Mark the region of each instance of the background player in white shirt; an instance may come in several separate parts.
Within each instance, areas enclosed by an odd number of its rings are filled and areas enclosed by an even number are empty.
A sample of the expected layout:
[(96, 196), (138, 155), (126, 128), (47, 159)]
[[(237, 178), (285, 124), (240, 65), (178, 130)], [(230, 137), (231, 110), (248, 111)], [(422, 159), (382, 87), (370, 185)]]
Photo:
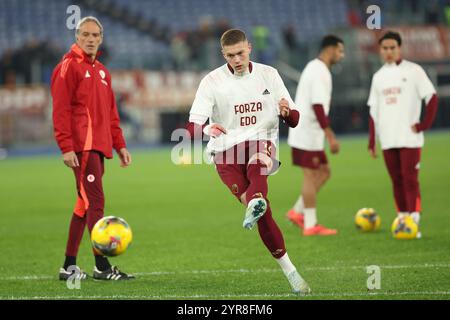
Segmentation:
[(294, 105), (302, 107), (302, 119), (297, 127), (289, 129), (288, 143), (292, 148), (292, 154), (293, 164), (301, 167), (304, 174), (302, 192), (294, 206), (287, 214), (288, 219), (303, 229), (303, 235), (307, 236), (318, 235), (335, 235), (338, 230), (325, 228), (317, 222), (316, 207), (316, 200), (317, 194), (321, 188), (330, 177), (330, 169), (324, 149), (324, 140), (327, 139), (332, 153), (339, 153), (339, 144), (331, 127), (327, 116), (329, 112), (332, 93), (332, 79), (330, 68), (344, 58), (344, 45), (342, 39), (332, 35), (327, 35), (322, 40), (319, 57), (309, 62), (303, 71), (298, 86)]
[[(419, 184), (418, 177), (420, 162), (421, 149), (424, 143), (423, 131), (431, 127), (437, 110), (437, 98), (435, 89), (422, 67), (414, 63), (401, 58), (401, 38), (399, 33), (389, 31), (379, 40), (380, 54), (385, 63), (373, 76), (368, 103), (370, 108), (369, 129), (369, 151), (373, 159), (377, 157), (375, 138), (375, 133), (378, 135), (386, 166), (392, 181), (397, 212), (402, 215), (410, 214), (417, 223), (419, 223), (421, 207)], [(426, 102), (426, 112), (422, 123), (420, 120), (422, 100)], [(418, 232), (418, 237), (422, 236)]]
[[(202, 131), (211, 137), (207, 147), (213, 157), (219, 176), (238, 200), (247, 207), (243, 223), (243, 228), (250, 229), (256, 224), (261, 238), (267, 248), (279, 264), (295, 293), (310, 293), (309, 286), (299, 274), (287, 255), (284, 240), (280, 230), (272, 216), (268, 195), (267, 174), (273, 171), (278, 165), (278, 160), (275, 158), (279, 116), (290, 126), (296, 126), (299, 119), (299, 112), (288, 108), (294, 104), (276, 69), (266, 65), (250, 62), (251, 46), (242, 30), (232, 29), (225, 32), (221, 38), (222, 52), (227, 64), (212, 71), (202, 79), (191, 109), (188, 128), (192, 135)], [(210, 124), (206, 126), (208, 118)]]

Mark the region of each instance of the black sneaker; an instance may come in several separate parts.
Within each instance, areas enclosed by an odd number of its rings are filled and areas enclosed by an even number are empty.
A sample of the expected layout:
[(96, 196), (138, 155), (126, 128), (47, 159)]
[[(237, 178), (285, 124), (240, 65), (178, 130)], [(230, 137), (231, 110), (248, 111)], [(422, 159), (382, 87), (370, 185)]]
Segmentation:
[(97, 267), (94, 267), (93, 278), (96, 280), (130, 280), (136, 278), (132, 275), (130, 275), (123, 272), (119, 270), (117, 266), (111, 266), (111, 268), (102, 272), (97, 269)]
[(83, 271), (82, 271), (80, 267), (76, 266), (75, 265), (76, 270), (70, 271), (68, 271), (62, 267), (60, 268), (59, 273), (59, 280), (67, 281), (74, 273), (77, 273), (75, 279), (86, 280), (89, 276)]

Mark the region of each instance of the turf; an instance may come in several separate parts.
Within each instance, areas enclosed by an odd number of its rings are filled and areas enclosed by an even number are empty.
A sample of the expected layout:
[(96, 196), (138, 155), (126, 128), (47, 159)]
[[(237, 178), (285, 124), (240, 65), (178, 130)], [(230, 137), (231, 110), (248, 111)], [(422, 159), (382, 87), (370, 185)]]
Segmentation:
[[(285, 213), (297, 198), (302, 179), (300, 170), (290, 165), (290, 153), (286, 144), (281, 144), (280, 155), (283, 164), (279, 173), (270, 178), (270, 198), (274, 216), (284, 235), (290, 257), (314, 290), (312, 296), (300, 297), (290, 294), (288, 283), (260, 240), (256, 230), (246, 231), (241, 226), (244, 210), (223, 185), (211, 165), (176, 166), (170, 161), (170, 148), (151, 151), (135, 151), (132, 167), (121, 169), (116, 159), (107, 162), (104, 183), (106, 198), (105, 214), (124, 217), (132, 226), (134, 237), (132, 247), (122, 256), (113, 258), (112, 262), (128, 272), (137, 274), (137, 279), (129, 282), (96, 282), (92, 280), (82, 282), (80, 290), (69, 290), (65, 283), (57, 280), (58, 269), (62, 263), (70, 216), (75, 197), (73, 173), (63, 165), (59, 156), (24, 158), (9, 158), (0, 162), (0, 210), (1, 214), (0, 235), (2, 251), (0, 257), (0, 299), (35, 299), (109, 298), (138, 299), (450, 299), (450, 221), (449, 188), (450, 131), (427, 134), (425, 147), (423, 151), (420, 176), (424, 214), (421, 222), (422, 240), (401, 241), (391, 238), (390, 226), (395, 216), (391, 185), (382, 159), (372, 160), (366, 153), (366, 137), (342, 137), (341, 154), (329, 157), (333, 176), (318, 197), (318, 213), (321, 224), (339, 229), (339, 235), (332, 237), (302, 237), (298, 229), (285, 220)], [(375, 207), (381, 218), (381, 228), (377, 233), (363, 234), (354, 229), (353, 216), (360, 207)], [(86, 233), (78, 257), (79, 265), (91, 274), (94, 263)], [(369, 291), (366, 286), (368, 265), (376, 265), (381, 267), (381, 289)]]

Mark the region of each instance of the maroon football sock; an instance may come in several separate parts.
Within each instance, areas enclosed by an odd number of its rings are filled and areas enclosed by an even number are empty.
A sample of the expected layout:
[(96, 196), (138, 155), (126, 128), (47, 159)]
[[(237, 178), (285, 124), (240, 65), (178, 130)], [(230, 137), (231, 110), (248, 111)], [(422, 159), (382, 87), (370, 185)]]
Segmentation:
[(82, 218), (75, 214), (73, 214), (72, 217), (69, 229), (69, 232), (65, 255), (68, 256), (76, 257), (78, 252), (79, 247), (84, 231), (86, 223), (86, 217)]
[(258, 230), (261, 238), (263, 242), (274, 258), (278, 259), (282, 257), (286, 252), (285, 243), (281, 232), (278, 226), (274, 220), (272, 216), (271, 207), (270, 209), (269, 202), (267, 209), (265, 213), (258, 221)]
[(267, 198), (268, 188), (267, 175), (263, 173), (267, 172), (266, 166), (259, 160), (248, 165), (247, 170), (247, 178), (250, 183), (246, 191), (246, 198), (247, 204), (251, 200), (255, 198)]

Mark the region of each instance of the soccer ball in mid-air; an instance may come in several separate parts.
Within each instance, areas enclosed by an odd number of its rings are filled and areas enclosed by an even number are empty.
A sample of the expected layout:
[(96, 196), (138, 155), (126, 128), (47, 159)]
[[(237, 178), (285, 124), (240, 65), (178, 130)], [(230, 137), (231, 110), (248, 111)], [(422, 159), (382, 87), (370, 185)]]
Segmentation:
[(381, 219), (373, 208), (363, 208), (359, 210), (358, 211), (355, 216), (355, 223), (357, 228), (362, 231), (366, 232), (375, 231), (379, 229), (381, 221)]
[(103, 255), (108, 256), (116, 256), (124, 253), (132, 241), (132, 232), (130, 227), (124, 219), (113, 216), (108, 216), (99, 220), (95, 225), (91, 233), (91, 240), (94, 250)]
[(394, 238), (399, 239), (413, 239), (417, 237), (418, 230), (418, 226), (412, 217), (408, 215), (399, 215), (394, 221), (391, 228), (392, 233)]

